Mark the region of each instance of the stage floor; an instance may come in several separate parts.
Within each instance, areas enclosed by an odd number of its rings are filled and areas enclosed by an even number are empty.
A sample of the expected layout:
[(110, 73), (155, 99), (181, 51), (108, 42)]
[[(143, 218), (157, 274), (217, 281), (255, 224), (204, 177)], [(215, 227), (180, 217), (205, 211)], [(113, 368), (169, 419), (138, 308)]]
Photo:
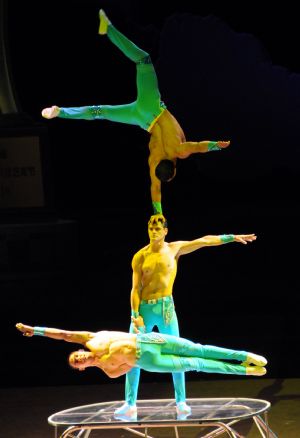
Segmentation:
[[(10, 388), (0, 389), (0, 405), (1, 409), (0, 436), (15, 438), (54, 438), (54, 427), (48, 424), (47, 418), (56, 412), (81, 405), (116, 400), (122, 400), (124, 387), (123, 383), (120, 378), (121, 383), (110, 381), (104, 385), (69, 386), (24, 388)], [(253, 378), (240, 380), (202, 380), (187, 381), (187, 398), (216, 397), (240, 397), (264, 399), (271, 403), (271, 408), (268, 415), (270, 428), (281, 438), (300, 438), (300, 379), (269, 379)], [(173, 389), (171, 383), (140, 383), (140, 399), (167, 398), (173, 398)], [(122, 430), (100, 430), (92, 432), (91, 437), (108, 438), (128, 438), (133, 437), (132, 433)], [(244, 436), (251, 438), (256, 438), (260, 436), (250, 420), (244, 420), (235, 429)], [(154, 436), (158, 438), (174, 437), (174, 430), (166, 428), (167, 429), (155, 429)], [(184, 430), (184, 438), (196, 438), (199, 434), (199, 429), (191, 427)], [(151, 436), (151, 428), (147, 431)]]

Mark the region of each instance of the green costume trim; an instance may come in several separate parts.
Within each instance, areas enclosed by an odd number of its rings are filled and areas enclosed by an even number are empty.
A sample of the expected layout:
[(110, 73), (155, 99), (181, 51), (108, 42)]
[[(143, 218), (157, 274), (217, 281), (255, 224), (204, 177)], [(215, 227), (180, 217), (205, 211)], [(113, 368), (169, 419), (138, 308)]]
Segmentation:
[(45, 336), (45, 328), (43, 327), (34, 327), (34, 329), (33, 334), (36, 335), (41, 336)]
[(212, 141), (210, 143), (209, 141), (208, 148), (209, 153), (211, 151), (215, 151), (223, 149), (221, 148), (216, 144), (219, 142)]

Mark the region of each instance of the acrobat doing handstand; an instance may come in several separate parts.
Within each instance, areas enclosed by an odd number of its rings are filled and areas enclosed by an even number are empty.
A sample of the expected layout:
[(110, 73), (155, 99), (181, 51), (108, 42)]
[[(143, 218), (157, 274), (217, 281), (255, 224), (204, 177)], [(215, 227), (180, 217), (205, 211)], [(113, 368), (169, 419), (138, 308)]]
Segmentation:
[(167, 182), (172, 180), (176, 173), (176, 159), (184, 159), (195, 153), (204, 153), (229, 147), (230, 141), (187, 141), (180, 125), (161, 100), (156, 73), (149, 54), (138, 47), (114, 27), (103, 11), (100, 9), (100, 21), (99, 34), (108, 36), (109, 40), (121, 50), (125, 56), (136, 64), (137, 97), (135, 101), (127, 104), (119, 105), (97, 105), (67, 108), (63, 107), (53, 106), (42, 110), (42, 117), (49, 119), (56, 117), (71, 119), (100, 120), (106, 120), (139, 126), (150, 133), (149, 150), (149, 156), (148, 160), (151, 184), (151, 197), (154, 213), (162, 213), (161, 196), (161, 182)]

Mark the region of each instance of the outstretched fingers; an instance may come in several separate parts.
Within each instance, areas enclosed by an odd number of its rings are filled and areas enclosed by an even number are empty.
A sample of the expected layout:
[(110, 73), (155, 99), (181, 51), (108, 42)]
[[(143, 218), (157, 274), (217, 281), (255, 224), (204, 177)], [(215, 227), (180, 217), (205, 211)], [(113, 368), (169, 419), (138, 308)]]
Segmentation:
[(243, 244), (247, 244), (248, 242), (252, 242), (256, 240), (257, 238), (258, 237), (254, 234), (249, 234), (245, 235), (235, 235), (235, 241), (239, 242)]

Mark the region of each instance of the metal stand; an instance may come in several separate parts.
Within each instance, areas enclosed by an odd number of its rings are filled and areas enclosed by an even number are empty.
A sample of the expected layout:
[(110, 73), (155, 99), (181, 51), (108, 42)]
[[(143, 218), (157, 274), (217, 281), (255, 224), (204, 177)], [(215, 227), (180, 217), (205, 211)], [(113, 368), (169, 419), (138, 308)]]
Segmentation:
[[(124, 419), (118, 419), (114, 417), (114, 412), (123, 402), (119, 401), (99, 403), (91, 405), (80, 406), (53, 414), (48, 418), (48, 422), (55, 427), (55, 438), (88, 438), (93, 430), (106, 429), (122, 429), (130, 432), (135, 435), (147, 438), (155, 438), (148, 434), (148, 428), (173, 428), (175, 437), (179, 438), (178, 427), (187, 428), (185, 427), (213, 428), (213, 430), (200, 436), (204, 438), (213, 438), (226, 433), (230, 438), (244, 438), (232, 426), (246, 419), (252, 419), (261, 437), (266, 438), (277, 438), (268, 425), (267, 413), (270, 408), (270, 403), (266, 400), (242, 398), (204, 398), (200, 399), (186, 399), (193, 412), (184, 418), (177, 418), (175, 401), (168, 399), (152, 400), (139, 400), (137, 404), (138, 416), (136, 420)], [(58, 435), (58, 428), (65, 428), (61, 435)]]

